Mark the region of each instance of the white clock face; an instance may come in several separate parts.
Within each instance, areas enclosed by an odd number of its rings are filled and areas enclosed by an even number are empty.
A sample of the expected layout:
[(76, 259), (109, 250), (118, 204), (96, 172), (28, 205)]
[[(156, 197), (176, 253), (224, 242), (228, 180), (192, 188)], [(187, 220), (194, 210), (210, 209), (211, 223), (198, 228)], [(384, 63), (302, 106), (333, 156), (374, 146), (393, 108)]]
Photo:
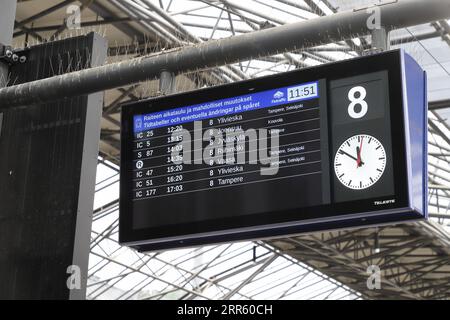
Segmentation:
[(348, 139), (341, 145), (336, 154), (334, 163), (335, 173), (339, 181), (347, 188), (355, 190), (362, 190), (372, 187), (382, 176), (386, 167), (386, 153), (382, 144), (374, 137), (367, 135), (357, 135)]

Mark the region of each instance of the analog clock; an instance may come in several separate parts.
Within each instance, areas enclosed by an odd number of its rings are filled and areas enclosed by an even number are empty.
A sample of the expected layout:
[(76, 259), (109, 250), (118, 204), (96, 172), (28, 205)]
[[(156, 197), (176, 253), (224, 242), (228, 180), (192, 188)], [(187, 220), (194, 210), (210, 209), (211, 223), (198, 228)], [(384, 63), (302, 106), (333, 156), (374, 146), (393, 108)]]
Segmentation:
[(335, 173), (339, 181), (347, 188), (355, 190), (363, 190), (369, 188), (378, 182), (385, 170), (386, 166), (386, 154), (385, 149), (381, 142), (375, 138), (369, 135), (362, 134), (351, 137), (341, 145), (336, 154), (334, 163)]

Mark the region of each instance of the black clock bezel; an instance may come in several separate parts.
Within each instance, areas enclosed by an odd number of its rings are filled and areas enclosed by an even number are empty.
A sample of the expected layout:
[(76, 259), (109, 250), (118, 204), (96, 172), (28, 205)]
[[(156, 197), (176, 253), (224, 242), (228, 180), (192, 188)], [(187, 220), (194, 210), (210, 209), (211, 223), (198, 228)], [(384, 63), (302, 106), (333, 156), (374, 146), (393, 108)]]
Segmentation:
[(346, 142), (358, 136), (367, 136), (371, 138), (372, 139), (374, 139), (382, 146), (384, 154), (386, 155), (386, 150), (383, 144), (378, 138), (371, 135), (365, 134), (356, 134), (358, 135), (353, 135), (342, 142), (342, 143), (338, 149), (335, 154), (333, 163), (335, 176), (340, 183), (345, 187), (349, 189), (354, 190), (363, 191), (375, 185), (382, 177), (385, 172), (385, 171), (387, 164), (387, 159), (385, 159), (384, 168), (383, 166), (383, 171), (379, 177), (369, 186), (365, 188), (359, 188), (361, 189), (353, 188), (352, 188), (347, 185), (340, 179), (338, 174), (336, 171), (336, 159), (339, 152)]

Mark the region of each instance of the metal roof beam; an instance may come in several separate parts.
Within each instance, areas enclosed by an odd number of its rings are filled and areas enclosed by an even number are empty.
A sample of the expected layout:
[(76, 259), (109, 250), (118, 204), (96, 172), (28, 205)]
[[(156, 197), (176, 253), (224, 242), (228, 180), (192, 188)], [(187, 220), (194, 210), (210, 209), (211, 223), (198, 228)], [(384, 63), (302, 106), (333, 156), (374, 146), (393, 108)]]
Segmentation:
[[(0, 109), (53, 100), (63, 97), (69, 97), (101, 91), (157, 77), (162, 69), (179, 73), (233, 63), (243, 60), (265, 55), (271, 55), (282, 51), (286, 52), (305, 47), (311, 47), (354, 37), (358, 35), (370, 33), (366, 22), (371, 15), (367, 10), (359, 10), (338, 13), (333, 15), (267, 29), (251, 33), (196, 45), (154, 56), (147, 56), (80, 71), (9, 87), (0, 90)], [(404, 0), (396, 2), (378, 5), (384, 25), (390, 29), (401, 28), (450, 18), (450, 0)]]
[[(89, 7), (92, 11), (100, 16), (105, 19), (115, 19), (116, 17), (115, 13), (113, 12), (98, 1), (93, 1), (95, 2), (91, 3)], [(113, 25), (119, 30), (128, 36), (133, 40), (136, 36), (137, 35), (142, 33), (130, 25), (126, 23), (121, 22), (113, 23)], [(152, 39), (155, 40), (157, 39)]]
[(36, 14), (19, 22), (16, 22), (14, 28), (17, 29), (21, 28), (32, 22), (52, 13), (66, 6), (75, 1), (76, 0), (66, 0), (55, 5)]
[(438, 101), (434, 101), (429, 103), (429, 110), (432, 111), (440, 110), (450, 108), (450, 100), (442, 100)]

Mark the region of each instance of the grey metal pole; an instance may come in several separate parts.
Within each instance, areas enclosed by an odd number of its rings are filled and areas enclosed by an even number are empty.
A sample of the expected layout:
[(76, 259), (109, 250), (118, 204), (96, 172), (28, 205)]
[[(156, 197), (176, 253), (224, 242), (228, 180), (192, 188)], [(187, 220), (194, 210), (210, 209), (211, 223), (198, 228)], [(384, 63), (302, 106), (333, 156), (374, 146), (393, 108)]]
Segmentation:
[[(251, 33), (174, 50), (158, 55), (141, 57), (104, 66), (76, 72), (6, 88), (0, 90), (0, 109), (58, 99), (91, 93), (139, 82), (158, 77), (162, 70), (169, 70), (175, 74), (232, 63), (244, 60), (325, 44), (355, 37), (370, 33), (368, 22), (374, 10), (358, 9), (282, 26)], [(399, 1), (378, 5), (383, 25), (389, 30), (432, 22), (450, 17), (450, 0), (399, 0)]]
[[(80, 267), (82, 284), (80, 290), (70, 290), (70, 300), (85, 300), (86, 296), (88, 273), (90, 246), (90, 238), (92, 226), (92, 219), (95, 190), (95, 181), (97, 166), (99, 146), (103, 100), (103, 94), (99, 92), (98, 93), (87, 95), (85, 109), (86, 114), (84, 128), (84, 138), (82, 152), (77, 156), (81, 157), (80, 180), (78, 195), (78, 199), (76, 221), (76, 226), (74, 234), (74, 239), (72, 264)], [(107, 51), (108, 45), (106, 39), (94, 33), (90, 50), (91, 59), (90, 64), (94, 66), (103, 64), (107, 57)]]
[[(16, 0), (5, 1), (7, 3), (2, 3), (0, 13), (0, 45), (8, 46), (11, 45), (14, 28), (15, 15), (17, 2)], [(0, 87), (6, 86), (8, 74), (8, 70), (7, 66), (0, 62)]]
[(372, 46), (374, 50), (386, 51), (390, 49), (390, 36), (389, 32), (386, 28), (382, 27), (373, 31), (372, 32)]
[[(17, 0), (12, 0), (2, 5), (2, 10), (0, 10), (0, 45), (6, 46), (11, 44), (13, 35)], [(0, 88), (5, 87), (8, 81), (8, 66), (0, 62)], [(0, 138), (1, 136), (3, 121), (3, 113), (0, 112)]]

